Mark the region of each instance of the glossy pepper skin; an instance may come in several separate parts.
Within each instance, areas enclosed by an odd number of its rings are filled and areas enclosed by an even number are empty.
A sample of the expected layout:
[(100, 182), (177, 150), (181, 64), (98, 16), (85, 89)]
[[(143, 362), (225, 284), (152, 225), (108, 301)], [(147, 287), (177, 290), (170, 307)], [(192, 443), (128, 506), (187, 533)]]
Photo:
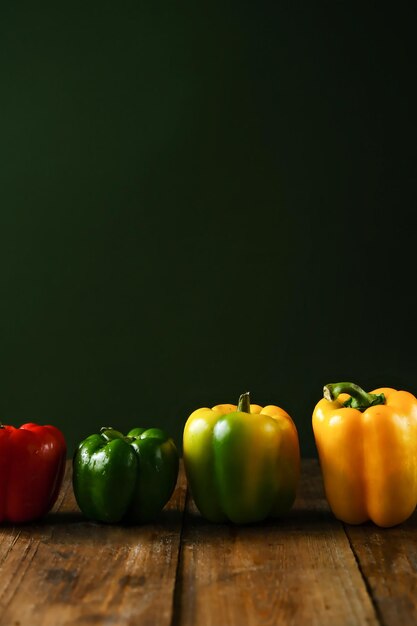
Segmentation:
[(162, 430), (154, 428), (149, 429), (137, 428), (130, 431), (126, 436), (110, 427), (101, 429), (100, 434), (93, 434), (80, 443), (73, 460), (73, 484), (75, 496), (78, 504), (85, 516), (93, 520), (110, 523), (122, 522), (145, 522), (153, 519), (158, 515), (170, 498), (176, 485), (179, 465), (179, 456), (174, 442)]
[(66, 452), (66, 444), (64, 436), (56, 427), (48, 425), (43, 426), (32, 423), (27, 423), (18, 428), (7, 425), (0, 425), (0, 522), (22, 523), (32, 521), (42, 517), (51, 509), (56, 500), (61, 486), (65, 468)]
[(339, 519), (350, 524), (359, 524), (369, 520), (382, 527), (390, 527), (405, 521), (413, 512), (417, 503), (417, 398), (407, 391), (398, 391), (392, 388), (379, 388), (369, 394), (353, 383), (337, 383), (324, 386), (324, 398), (317, 403), (313, 415), (313, 428), (323, 476), (326, 496), (334, 515)]
[(211, 522), (250, 523), (281, 515), (289, 511), (295, 498), (300, 468), (300, 456), (297, 430), (290, 416), (281, 408), (271, 405), (264, 407), (250, 403), (248, 392), (240, 397), (238, 406), (230, 404), (217, 405), (211, 409), (203, 408), (194, 411), (187, 420), (183, 435), (183, 458), (188, 482), (195, 502), (201, 514)]

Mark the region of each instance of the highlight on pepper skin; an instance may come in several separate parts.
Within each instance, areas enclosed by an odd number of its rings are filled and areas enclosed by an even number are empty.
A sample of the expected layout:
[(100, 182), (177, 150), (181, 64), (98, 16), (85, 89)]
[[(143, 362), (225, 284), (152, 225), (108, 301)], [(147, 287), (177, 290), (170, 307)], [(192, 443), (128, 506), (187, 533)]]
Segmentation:
[(380, 527), (390, 527), (404, 522), (413, 512), (417, 503), (417, 398), (407, 391), (399, 391), (388, 387), (380, 388), (368, 393), (353, 383), (335, 383), (326, 385), (323, 392), (324, 397), (317, 403), (313, 413), (312, 424), (321, 467), (327, 500), (335, 516), (342, 521), (351, 524), (360, 524), (370, 520)]
[(300, 453), (297, 429), (290, 416), (282, 409), (273, 405), (263, 407), (250, 403), (249, 392), (241, 395), (237, 406), (232, 404), (222, 404), (209, 408), (198, 409), (191, 414), (186, 423), (183, 435), (183, 452), (185, 471), (192, 496), (202, 516), (213, 522), (230, 521), (239, 524), (257, 522), (269, 517), (276, 517), (287, 513), (294, 503), (300, 472)]

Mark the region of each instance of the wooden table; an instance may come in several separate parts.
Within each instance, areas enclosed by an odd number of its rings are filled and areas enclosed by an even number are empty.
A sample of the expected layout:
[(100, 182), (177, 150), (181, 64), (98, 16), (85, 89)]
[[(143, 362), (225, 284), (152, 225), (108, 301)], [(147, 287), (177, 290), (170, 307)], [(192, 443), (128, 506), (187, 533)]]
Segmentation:
[(291, 513), (285, 519), (244, 527), (209, 524), (200, 517), (186, 491), (185, 479), (182, 470), (174, 497), (156, 524), (129, 527), (100, 525), (86, 521), (78, 511), (72, 491), (69, 465), (60, 498), (53, 512), (41, 523), (17, 527), (0, 526), (0, 625), (7, 626), (115, 625), (190, 626), (315, 625), (319, 626), (410, 625), (417, 623), (417, 514), (401, 526), (386, 531), (369, 524), (358, 527), (345, 526), (333, 518), (325, 501), (317, 461), (304, 461), (299, 497)]

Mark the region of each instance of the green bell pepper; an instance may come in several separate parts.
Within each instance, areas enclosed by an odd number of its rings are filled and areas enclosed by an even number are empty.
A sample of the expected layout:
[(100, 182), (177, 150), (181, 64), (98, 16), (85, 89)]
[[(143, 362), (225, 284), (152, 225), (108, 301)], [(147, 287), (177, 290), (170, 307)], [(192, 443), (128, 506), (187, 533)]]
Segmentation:
[(73, 459), (73, 488), (78, 505), (85, 516), (93, 520), (111, 523), (123, 521), (130, 522), (145, 522), (155, 518), (169, 500), (174, 490), (177, 480), (179, 464), (179, 455), (174, 442), (162, 430), (155, 428), (148, 429), (136, 428), (130, 431), (126, 436), (110, 427), (101, 428), (100, 434), (93, 434), (80, 443)]

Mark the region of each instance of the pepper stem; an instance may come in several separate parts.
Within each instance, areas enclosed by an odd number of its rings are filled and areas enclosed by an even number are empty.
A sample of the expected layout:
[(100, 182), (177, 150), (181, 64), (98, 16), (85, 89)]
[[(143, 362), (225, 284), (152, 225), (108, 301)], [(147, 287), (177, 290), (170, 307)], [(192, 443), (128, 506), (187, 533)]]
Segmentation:
[(123, 439), (124, 435), (120, 432), (114, 429), (110, 426), (108, 427), (102, 427), (100, 430), (100, 435), (108, 441), (111, 441), (117, 439)]
[(379, 394), (371, 394), (366, 392), (356, 384), (349, 382), (341, 382), (339, 383), (331, 383), (324, 386), (323, 391), (324, 398), (330, 401), (336, 400), (341, 393), (348, 393), (351, 397), (343, 403), (343, 407), (357, 409), (364, 412), (368, 407), (386, 403), (386, 399), (383, 393)]
[(246, 392), (242, 394), (241, 394), (239, 398), (237, 409), (238, 412), (241, 412), (250, 413), (250, 392)]

